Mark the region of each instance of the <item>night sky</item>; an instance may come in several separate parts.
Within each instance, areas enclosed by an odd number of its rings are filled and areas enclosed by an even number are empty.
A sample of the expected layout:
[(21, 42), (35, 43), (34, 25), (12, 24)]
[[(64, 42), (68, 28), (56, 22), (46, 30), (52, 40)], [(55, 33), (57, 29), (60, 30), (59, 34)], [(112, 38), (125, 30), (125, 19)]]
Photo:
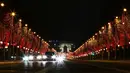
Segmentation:
[(82, 44), (100, 29), (103, 25), (107, 24), (107, 22), (113, 20), (115, 16), (120, 15), (121, 15), (122, 10), (125, 6), (128, 9), (130, 9), (129, 2), (124, 0), (120, 1), (120, 0), (81, 0), (40, 0), (4, 0), (4, 1), (11, 10), (15, 10), (17, 12), (18, 16), (22, 18), (24, 23), (27, 23), (32, 30), (32, 31), (36, 31), (43, 39), (47, 41), (50, 40), (70, 41), (74, 42), (77, 46), (78, 47)]

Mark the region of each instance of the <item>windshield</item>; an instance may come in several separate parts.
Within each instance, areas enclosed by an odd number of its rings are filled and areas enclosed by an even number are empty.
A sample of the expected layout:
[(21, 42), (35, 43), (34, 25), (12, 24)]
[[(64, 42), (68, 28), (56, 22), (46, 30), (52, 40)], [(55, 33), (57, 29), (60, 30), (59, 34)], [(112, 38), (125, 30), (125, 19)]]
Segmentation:
[(45, 55), (54, 55), (54, 52), (46, 52)]

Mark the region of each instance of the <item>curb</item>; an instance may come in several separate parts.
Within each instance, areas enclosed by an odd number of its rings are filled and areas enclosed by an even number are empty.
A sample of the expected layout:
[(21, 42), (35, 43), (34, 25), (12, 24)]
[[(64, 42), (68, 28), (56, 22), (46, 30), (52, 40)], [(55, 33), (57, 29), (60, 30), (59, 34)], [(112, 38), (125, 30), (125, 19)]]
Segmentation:
[(5, 62), (0, 62), (0, 65), (7, 64), (11, 64), (20, 63), (24, 61), (7, 61)]

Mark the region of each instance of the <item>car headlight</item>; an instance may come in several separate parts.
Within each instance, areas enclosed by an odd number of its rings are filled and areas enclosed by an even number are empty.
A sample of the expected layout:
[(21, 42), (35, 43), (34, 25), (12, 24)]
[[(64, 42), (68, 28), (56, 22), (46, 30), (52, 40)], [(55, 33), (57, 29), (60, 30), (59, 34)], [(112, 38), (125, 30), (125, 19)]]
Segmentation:
[(43, 55), (43, 59), (46, 59), (48, 57), (45, 55)]
[(64, 61), (64, 57), (62, 56), (60, 56), (55, 59), (59, 62), (60, 62)]
[(54, 55), (51, 57), (54, 59), (57, 57)]
[(28, 60), (28, 56), (26, 56), (22, 58), (24, 59), (22, 60), (26, 60), (27, 61)]
[(40, 54), (38, 57), (37, 55), (37, 59), (41, 59), (42, 58)]
[(29, 60), (33, 60), (34, 58), (32, 55), (28, 57)]

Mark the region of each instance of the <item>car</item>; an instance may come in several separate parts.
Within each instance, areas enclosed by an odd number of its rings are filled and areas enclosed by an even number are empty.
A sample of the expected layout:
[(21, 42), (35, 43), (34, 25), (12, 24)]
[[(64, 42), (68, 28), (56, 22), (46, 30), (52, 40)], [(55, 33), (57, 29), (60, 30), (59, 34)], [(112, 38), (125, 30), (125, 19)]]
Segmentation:
[(45, 54), (43, 56), (43, 60), (46, 61), (56, 61), (56, 57), (57, 57), (55, 53), (53, 52), (45, 52)]
[(43, 60), (42, 55), (38, 54), (40, 55), (25, 55), (23, 58), (24, 61), (42, 61)]
[(54, 52), (45, 52), (45, 54), (43, 55), (39, 54), (35, 55), (25, 55), (23, 58), (24, 61), (56, 61), (57, 56), (56, 55)]
[(24, 61), (33, 61), (35, 59), (33, 55), (25, 55), (23, 58)]

